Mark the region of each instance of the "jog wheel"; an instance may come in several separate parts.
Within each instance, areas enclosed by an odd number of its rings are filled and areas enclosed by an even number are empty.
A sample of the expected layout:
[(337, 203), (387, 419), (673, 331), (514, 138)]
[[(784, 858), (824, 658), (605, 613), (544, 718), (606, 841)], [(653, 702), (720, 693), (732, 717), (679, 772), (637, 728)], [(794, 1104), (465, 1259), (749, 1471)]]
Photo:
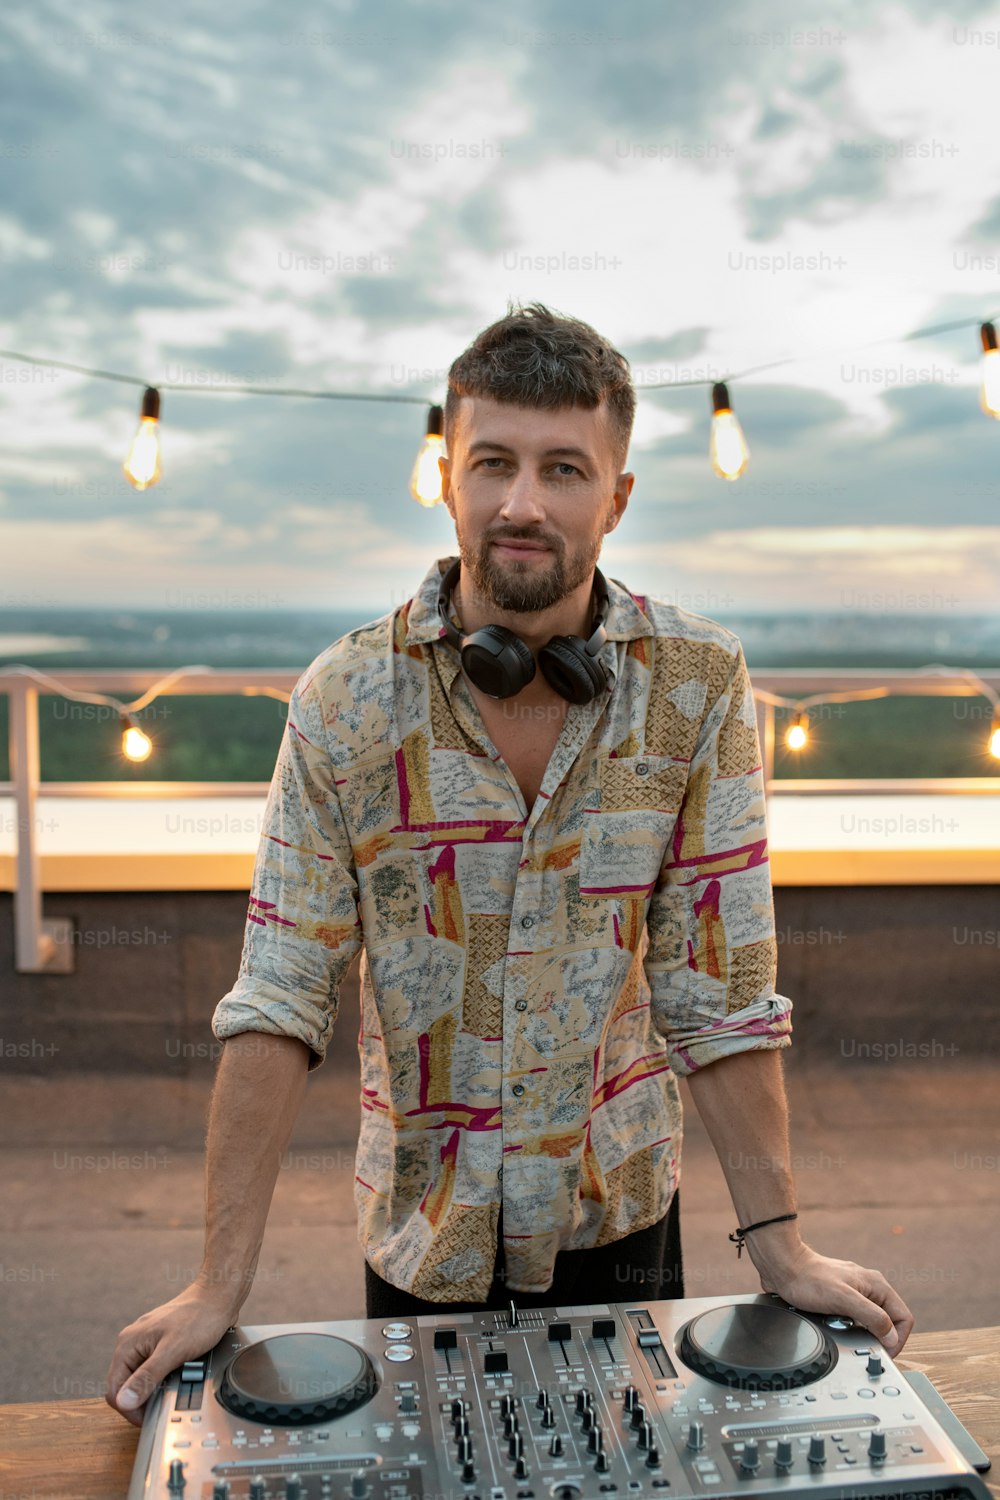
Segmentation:
[(305, 1425), (326, 1421), (360, 1407), (372, 1398), (379, 1384), (373, 1364), (363, 1350), (337, 1336), (314, 1333), (292, 1333), (264, 1339), (240, 1351), (228, 1365), (219, 1388), (218, 1399), (230, 1412), (254, 1422), (286, 1426)]
[(837, 1361), (836, 1348), (821, 1329), (789, 1309), (772, 1304), (747, 1303), (712, 1309), (694, 1318), (682, 1331), (679, 1348), (680, 1359), (691, 1369), (720, 1385), (751, 1390), (786, 1390), (810, 1384), (827, 1373)]

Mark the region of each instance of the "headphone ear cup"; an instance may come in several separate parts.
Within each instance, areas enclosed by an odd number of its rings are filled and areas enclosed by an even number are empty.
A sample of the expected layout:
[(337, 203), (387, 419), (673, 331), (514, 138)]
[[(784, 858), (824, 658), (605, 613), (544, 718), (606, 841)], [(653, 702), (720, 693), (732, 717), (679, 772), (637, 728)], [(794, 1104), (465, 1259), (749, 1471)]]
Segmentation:
[(535, 658), (525, 642), (513, 632), (502, 626), (486, 625), (466, 639), (461, 648), (462, 666), (474, 685), (490, 697), (502, 699), (515, 695), (535, 677)]
[(575, 704), (585, 704), (593, 700), (606, 685), (606, 677), (602, 663), (595, 657), (587, 654), (584, 642), (577, 637), (555, 636), (541, 649), (537, 660), (547, 681), (562, 697)]

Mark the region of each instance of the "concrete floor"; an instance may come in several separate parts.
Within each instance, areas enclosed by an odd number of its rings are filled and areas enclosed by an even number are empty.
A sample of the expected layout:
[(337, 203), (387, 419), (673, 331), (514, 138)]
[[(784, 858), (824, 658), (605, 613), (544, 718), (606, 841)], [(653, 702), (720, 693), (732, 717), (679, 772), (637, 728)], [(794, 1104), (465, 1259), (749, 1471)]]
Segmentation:
[[(87, 1074), (9, 1080), (0, 1130), (0, 1193), (5, 1212), (0, 1244), (3, 1344), (0, 1402), (99, 1396), (119, 1328), (177, 1293), (198, 1268), (202, 1244), (202, 1134), (210, 1081)], [(800, 1205), (806, 1237), (819, 1251), (881, 1267), (912, 1307), (922, 1331), (1000, 1324), (1000, 1092), (995, 1061), (827, 1067), (796, 1061), (793, 1047), (787, 1068)], [(338, 1074), (323, 1067), (312, 1079), (288, 1160), (280, 1174), (254, 1287), (241, 1316), (246, 1323), (347, 1317), (363, 1306), (363, 1276), (351, 1196), (358, 1098)], [(682, 1220), (688, 1294), (713, 1295), (759, 1290), (753, 1268), (726, 1239), (735, 1222), (722, 1174), (693, 1107), (687, 1100)]]

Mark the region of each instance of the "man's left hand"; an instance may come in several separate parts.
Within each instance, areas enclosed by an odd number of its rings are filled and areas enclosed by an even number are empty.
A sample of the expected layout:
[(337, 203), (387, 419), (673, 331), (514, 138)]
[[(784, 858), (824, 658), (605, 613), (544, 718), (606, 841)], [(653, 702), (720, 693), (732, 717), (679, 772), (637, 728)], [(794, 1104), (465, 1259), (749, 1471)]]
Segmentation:
[(900, 1353), (914, 1327), (914, 1317), (902, 1299), (879, 1271), (860, 1266), (853, 1262), (829, 1258), (802, 1244), (793, 1259), (778, 1271), (759, 1265), (763, 1290), (775, 1293), (794, 1308), (804, 1311), (846, 1315), (873, 1334), (893, 1357)]

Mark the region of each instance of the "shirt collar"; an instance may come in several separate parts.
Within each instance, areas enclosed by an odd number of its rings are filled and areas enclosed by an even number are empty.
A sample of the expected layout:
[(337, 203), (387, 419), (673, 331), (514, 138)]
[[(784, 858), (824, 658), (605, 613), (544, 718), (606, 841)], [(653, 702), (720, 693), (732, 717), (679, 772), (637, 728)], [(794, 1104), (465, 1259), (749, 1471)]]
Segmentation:
[[(404, 645), (435, 643), (445, 639), (445, 632), (437, 611), (437, 600), (441, 579), (456, 557), (451, 556), (434, 561), (410, 602)], [(618, 581), (608, 578), (609, 610), (605, 631), (609, 641), (628, 641), (655, 634), (653, 625), (641, 607), (645, 602), (644, 596), (634, 596)]]

